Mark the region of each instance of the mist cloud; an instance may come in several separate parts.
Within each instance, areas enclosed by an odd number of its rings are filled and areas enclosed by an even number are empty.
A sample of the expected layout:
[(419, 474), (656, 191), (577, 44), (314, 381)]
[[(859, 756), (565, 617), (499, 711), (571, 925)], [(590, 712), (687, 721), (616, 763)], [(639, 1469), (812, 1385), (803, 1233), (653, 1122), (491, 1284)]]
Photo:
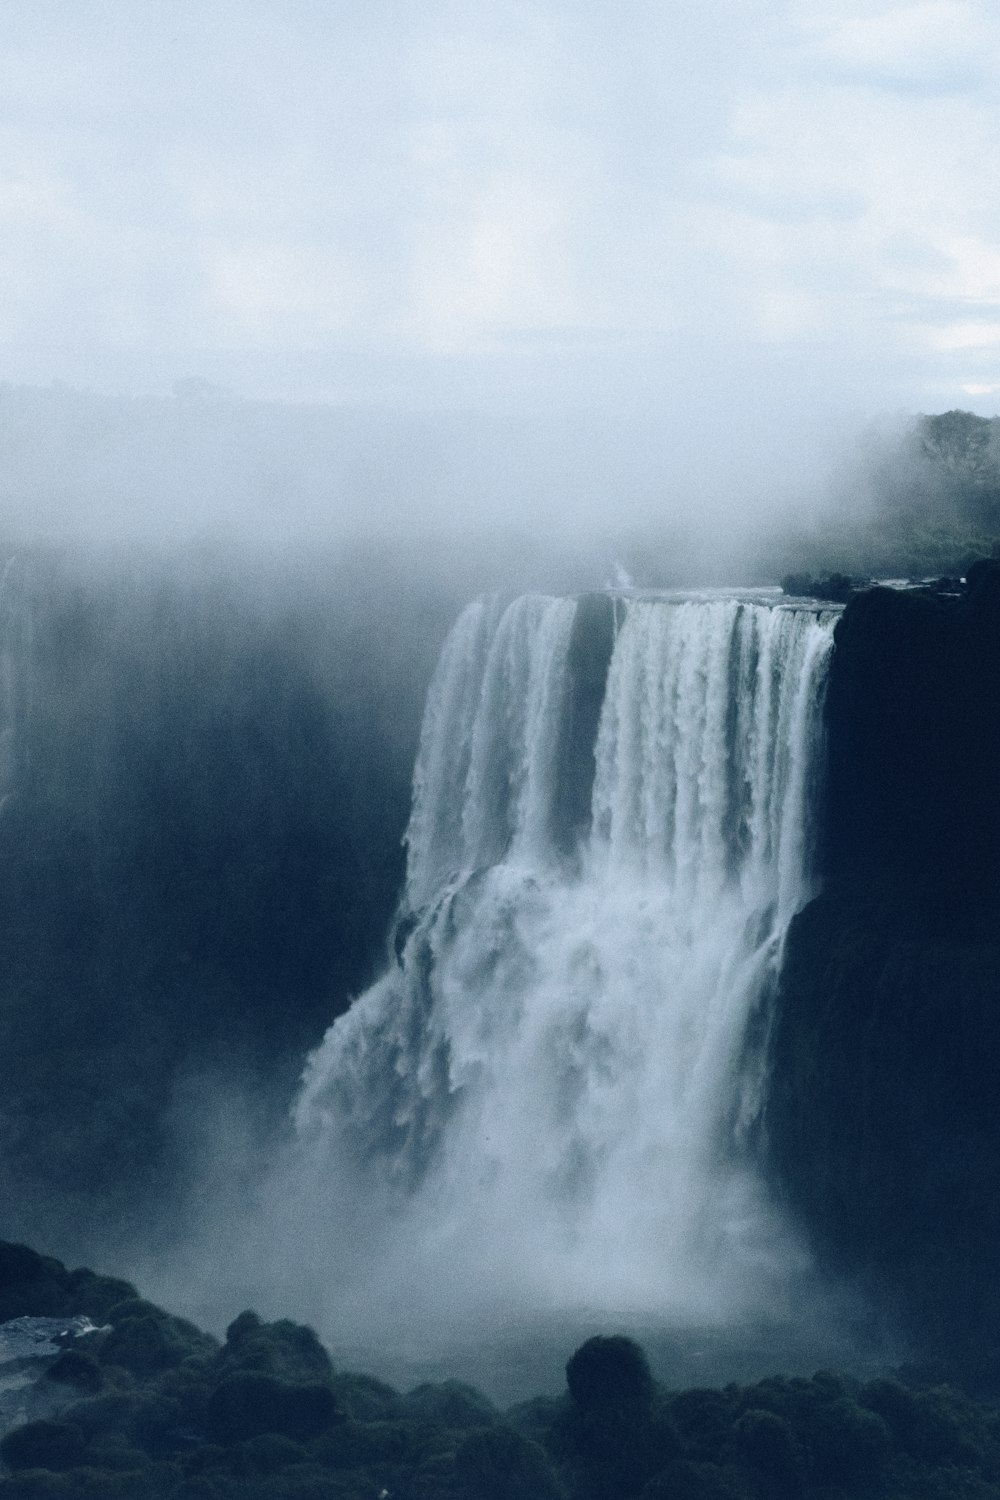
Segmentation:
[(994, 140), (1000, 23), (983, 0), (889, 4), (863, 15), (836, 0), (745, 7), (728, 0), (672, 5), (440, 3), (413, 7), (212, 1), (196, 10), (160, 0), (138, 9), (116, 0), (75, 7), (51, 1), (6, 14), (0, 26), (5, 105), (0, 130), (3, 373), (11, 380), (164, 392), (186, 375), (222, 382), (245, 396), (483, 408), (635, 406), (680, 419), (696, 400), (760, 406), (762, 388), (796, 407), (992, 405), (1000, 277)]

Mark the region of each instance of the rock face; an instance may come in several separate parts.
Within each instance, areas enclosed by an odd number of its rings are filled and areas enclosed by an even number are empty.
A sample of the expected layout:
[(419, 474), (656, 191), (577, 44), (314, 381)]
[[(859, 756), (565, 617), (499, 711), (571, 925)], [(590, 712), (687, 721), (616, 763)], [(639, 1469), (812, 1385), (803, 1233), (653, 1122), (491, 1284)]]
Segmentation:
[(829, 767), (822, 896), (799, 914), (790, 931), (774, 1029), (767, 1137), (776, 1175), (828, 1261), (891, 1298), (915, 1337), (981, 1378), (1000, 1341), (1000, 1290), (996, 1279), (1000, 1226), (1000, 1130), (995, 1062), (1000, 1054), (1000, 564), (982, 563), (971, 568), (963, 597), (951, 599), (877, 589), (853, 598), (838, 625), (827, 703)]
[(99, 1236), (139, 1233), (155, 1203), (184, 1188), (187, 1122), (226, 1088), (251, 1095), (261, 1128), (279, 1128), (305, 1052), (369, 975), (399, 891), (412, 766), (425, 687), (452, 601), (415, 589), (396, 606), (396, 579), (356, 559), (326, 568), (280, 558), (266, 565), (187, 558), (32, 554), (13, 560), (0, 579), (0, 1047), (8, 1068), (0, 1109), (0, 1229), (84, 1259), (98, 1253)]
[(965, 595), (959, 599), (876, 589), (856, 597), (838, 625), (828, 697), (829, 752), (827, 868), (831, 878), (852, 883), (891, 885), (914, 916), (945, 936), (985, 936), (1000, 905), (1000, 564), (980, 563), (971, 568)]

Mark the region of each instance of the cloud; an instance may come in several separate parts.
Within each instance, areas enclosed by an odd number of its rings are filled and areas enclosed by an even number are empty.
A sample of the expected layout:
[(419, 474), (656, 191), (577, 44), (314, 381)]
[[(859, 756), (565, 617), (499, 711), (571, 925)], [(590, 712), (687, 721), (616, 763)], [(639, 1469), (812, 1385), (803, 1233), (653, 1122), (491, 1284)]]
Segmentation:
[(699, 398), (733, 400), (749, 368), (799, 360), (802, 381), (783, 366), (779, 383), (817, 385), (823, 368), (835, 402), (925, 404), (929, 389), (982, 383), (981, 340), (955, 341), (948, 328), (990, 323), (1000, 288), (1000, 211), (995, 206), (1000, 23), (985, 0), (934, 0), (864, 9), (835, 0), (744, 7), (735, 0), (565, 4), (563, 0), (434, 0), (422, 7), (301, 0), (209, 0), (195, 9), (173, 0), (95, 0), (83, 7), (42, 0), (0, 19), (0, 257), (5, 378), (168, 390), (176, 378), (200, 375), (248, 394), (393, 402), (668, 402), (678, 380), (712, 379)]
[(902, 85), (933, 91), (976, 87), (989, 78), (998, 53), (998, 25), (981, 5), (965, 0), (921, 0), (917, 3), (894, 5), (859, 16), (855, 6), (829, 5), (813, 8), (815, 13), (801, 25), (814, 58), (858, 80), (864, 79), (884, 89)]
[(929, 335), (934, 346), (943, 351), (994, 348), (1000, 345), (1000, 321), (991, 323), (967, 321), (966, 322), (934, 328)]

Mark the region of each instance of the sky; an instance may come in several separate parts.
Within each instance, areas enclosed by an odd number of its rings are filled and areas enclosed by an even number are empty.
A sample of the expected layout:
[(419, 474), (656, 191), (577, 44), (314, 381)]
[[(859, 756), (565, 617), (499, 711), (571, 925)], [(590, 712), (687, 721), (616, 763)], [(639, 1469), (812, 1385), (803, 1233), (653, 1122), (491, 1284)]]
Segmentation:
[(130, 393), (221, 387), (240, 396), (400, 407), (505, 408), (747, 404), (763, 397), (855, 410), (996, 409), (1000, 379), (1000, 10), (989, 0), (532, 0), (142, 0), (8, 0), (0, 9), (0, 380)]

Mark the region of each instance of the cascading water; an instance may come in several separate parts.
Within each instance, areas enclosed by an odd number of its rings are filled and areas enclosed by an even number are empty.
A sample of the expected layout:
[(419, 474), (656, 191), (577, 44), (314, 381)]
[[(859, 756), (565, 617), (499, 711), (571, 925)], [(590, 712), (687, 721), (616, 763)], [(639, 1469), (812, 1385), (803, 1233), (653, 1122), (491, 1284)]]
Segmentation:
[[(760, 603), (628, 598), (603, 603), (525, 596), (503, 609), (492, 599), (471, 604), (449, 635), (428, 697), (408, 832), (408, 874), (390, 970), (333, 1027), (309, 1063), (297, 1110), (301, 1162), (313, 1191), (339, 1194), (357, 1227), (378, 1220), (417, 1280), (436, 1275), (472, 1294), (546, 1306), (679, 1309), (700, 1317), (748, 1309), (769, 1292), (789, 1249), (753, 1163), (752, 1128), (759, 1114), (766, 1007), (788, 921), (809, 894), (812, 788), (821, 740), (821, 701), (835, 615)], [(580, 708), (588, 682), (595, 712)]]

